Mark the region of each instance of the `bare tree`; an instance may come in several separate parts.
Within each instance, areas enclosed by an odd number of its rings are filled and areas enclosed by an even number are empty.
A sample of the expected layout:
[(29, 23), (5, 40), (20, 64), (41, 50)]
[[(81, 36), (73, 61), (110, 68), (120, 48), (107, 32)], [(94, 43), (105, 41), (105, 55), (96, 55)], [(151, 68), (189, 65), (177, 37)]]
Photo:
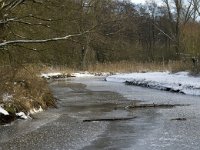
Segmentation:
[(197, 15), (196, 15), (198, 11), (198, 0), (189, 0), (186, 2), (183, 0), (170, 0), (172, 1), (167, 0), (163, 0), (163, 1), (165, 4), (168, 12), (168, 16), (171, 23), (171, 38), (174, 39), (176, 47), (176, 52), (178, 55), (181, 51), (182, 50), (181, 45), (181, 31), (185, 24), (186, 25), (189, 21), (193, 20), (194, 22), (197, 18)]

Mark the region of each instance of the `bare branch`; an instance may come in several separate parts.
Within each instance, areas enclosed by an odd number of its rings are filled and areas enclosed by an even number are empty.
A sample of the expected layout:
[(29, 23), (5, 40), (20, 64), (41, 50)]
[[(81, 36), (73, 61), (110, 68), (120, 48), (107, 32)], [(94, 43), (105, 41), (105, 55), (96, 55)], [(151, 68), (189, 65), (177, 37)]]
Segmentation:
[(23, 3), (25, 0), (11, 0), (9, 1), (3, 0), (3, 5), (1, 7), (2, 11), (3, 9), (7, 11), (8, 11), (13, 9), (17, 6)]
[(10, 27), (11, 26), (6, 25), (10, 32), (16, 37), (24, 39), (27, 38), (14, 32)]
[(196, 12), (200, 15), (200, 9), (199, 11), (200, 5), (200, 0), (192, 0), (193, 2), (193, 6)]
[[(19, 22), (27, 24), (32, 24), (28, 22), (27, 22), (24, 20), (22, 19), (29, 18), (27, 17), (32, 18), (39, 20), (47, 22), (48, 20), (48, 22), (53, 21), (57, 21), (59, 20), (47, 19), (42, 18), (35, 16), (34, 16), (32, 14), (18, 18), (14, 18), (4, 19), (0, 20), (0, 24), (5, 24), (11, 22)], [(42, 24), (40, 23), (39, 23), (37, 24)]]
[(189, 6), (188, 6), (186, 11), (185, 14), (184, 24), (186, 24), (189, 20), (194, 12), (194, 8), (192, 7), (192, 3), (194, 2), (191, 1), (187, 3), (189, 3)]
[(19, 40), (7, 41), (0, 43), (0, 47), (2, 47), (15, 44), (22, 44), (37, 43), (45, 43), (54, 41), (67, 40), (73, 37), (76, 37), (81, 36), (85, 34), (89, 33), (95, 28), (97, 27), (95, 26), (91, 28), (91, 29), (84, 32), (70, 35), (67, 35), (62, 37), (58, 37), (46, 39), (32, 40)]
[(0, 20), (0, 24), (5, 24), (9, 22), (11, 22), (17, 19), (15, 18), (9, 18), (11, 19), (6, 19)]
[(23, 45), (18, 44), (14, 44), (16, 45), (12, 45), (14, 46), (22, 48), (28, 50), (36, 52), (39, 52), (37, 53), (48, 50), (46, 49), (42, 49), (30, 48)]
[(170, 39), (170, 40), (175, 41), (174, 38), (173, 38), (169, 35), (166, 33), (156, 25), (157, 24), (152, 23), (155, 27), (155, 28), (161, 32), (163, 34)]
[(50, 28), (50, 26), (46, 24), (40, 23), (33, 23), (22, 20), (12, 20), (12, 22), (22, 23), (22, 24), (34, 26), (34, 25), (48, 27), (46, 28)]

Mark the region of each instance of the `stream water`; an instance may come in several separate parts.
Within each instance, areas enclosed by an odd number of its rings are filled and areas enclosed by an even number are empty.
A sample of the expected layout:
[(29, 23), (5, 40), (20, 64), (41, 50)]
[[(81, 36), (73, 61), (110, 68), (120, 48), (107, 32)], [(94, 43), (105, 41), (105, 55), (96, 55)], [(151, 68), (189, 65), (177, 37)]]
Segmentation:
[[(19, 120), (7, 126), (0, 126), (0, 150), (19, 149), (25, 150), (30, 149), (51, 149), (66, 150), (70, 149), (97, 150), (107, 149), (144, 150), (199, 150), (200, 146), (200, 98), (196, 96), (190, 96), (144, 88), (132, 86), (128, 86), (120, 83), (105, 82), (103, 77), (95, 78), (77, 78), (53, 81), (50, 85), (55, 96), (59, 99), (58, 104), (58, 109), (50, 109), (44, 112), (36, 114), (32, 120)], [(137, 103), (139, 100), (141, 103), (190, 104), (190, 106), (177, 107), (169, 109), (160, 109), (156, 108), (127, 110), (125, 107), (134, 103)], [(123, 121), (101, 122), (83, 122), (84, 119), (113, 118), (118, 118), (121, 117), (136, 117), (135, 119)], [(171, 120), (175, 118), (187, 118), (183, 121)]]

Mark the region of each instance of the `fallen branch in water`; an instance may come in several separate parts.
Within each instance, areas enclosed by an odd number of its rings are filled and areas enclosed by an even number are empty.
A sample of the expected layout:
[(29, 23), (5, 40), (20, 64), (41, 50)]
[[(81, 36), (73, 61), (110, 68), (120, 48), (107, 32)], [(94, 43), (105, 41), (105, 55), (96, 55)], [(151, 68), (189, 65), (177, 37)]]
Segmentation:
[(187, 104), (139, 104), (135, 105), (127, 106), (126, 108), (130, 109), (137, 108), (170, 108), (178, 106), (190, 106)]
[(171, 119), (171, 121), (175, 121), (173, 120), (178, 121), (186, 121), (188, 119), (184, 118), (173, 118), (175, 119)]
[(83, 120), (83, 122), (87, 122), (100, 121), (122, 121), (129, 120), (137, 118), (135, 115), (134, 117), (120, 118), (107, 118), (93, 119), (89, 119)]

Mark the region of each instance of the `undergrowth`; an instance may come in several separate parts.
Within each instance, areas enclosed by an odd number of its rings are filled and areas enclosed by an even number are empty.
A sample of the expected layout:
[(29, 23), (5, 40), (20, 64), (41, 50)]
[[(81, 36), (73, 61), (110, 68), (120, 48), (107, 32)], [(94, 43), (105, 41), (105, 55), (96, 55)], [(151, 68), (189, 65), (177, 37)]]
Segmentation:
[(40, 77), (39, 78), (40, 70), (41, 68), (37, 66), (31, 65), (28, 65), (24, 66), (20, 66), (16, 67), (6, 66), (0, 68), (0, 77), (1, 75), (0, 83), (1, 81), (0, 88), (0, 95), (1, 93), (0, 104), (11, 114), (16, 113), (22, 111), (26, 113), (27, 113), (33, 108), (37, 109), (41, 108), (46, 109), (49, 107), (56, 107), (55, 100), (48, 86), (47, 81), (46, 81)]

